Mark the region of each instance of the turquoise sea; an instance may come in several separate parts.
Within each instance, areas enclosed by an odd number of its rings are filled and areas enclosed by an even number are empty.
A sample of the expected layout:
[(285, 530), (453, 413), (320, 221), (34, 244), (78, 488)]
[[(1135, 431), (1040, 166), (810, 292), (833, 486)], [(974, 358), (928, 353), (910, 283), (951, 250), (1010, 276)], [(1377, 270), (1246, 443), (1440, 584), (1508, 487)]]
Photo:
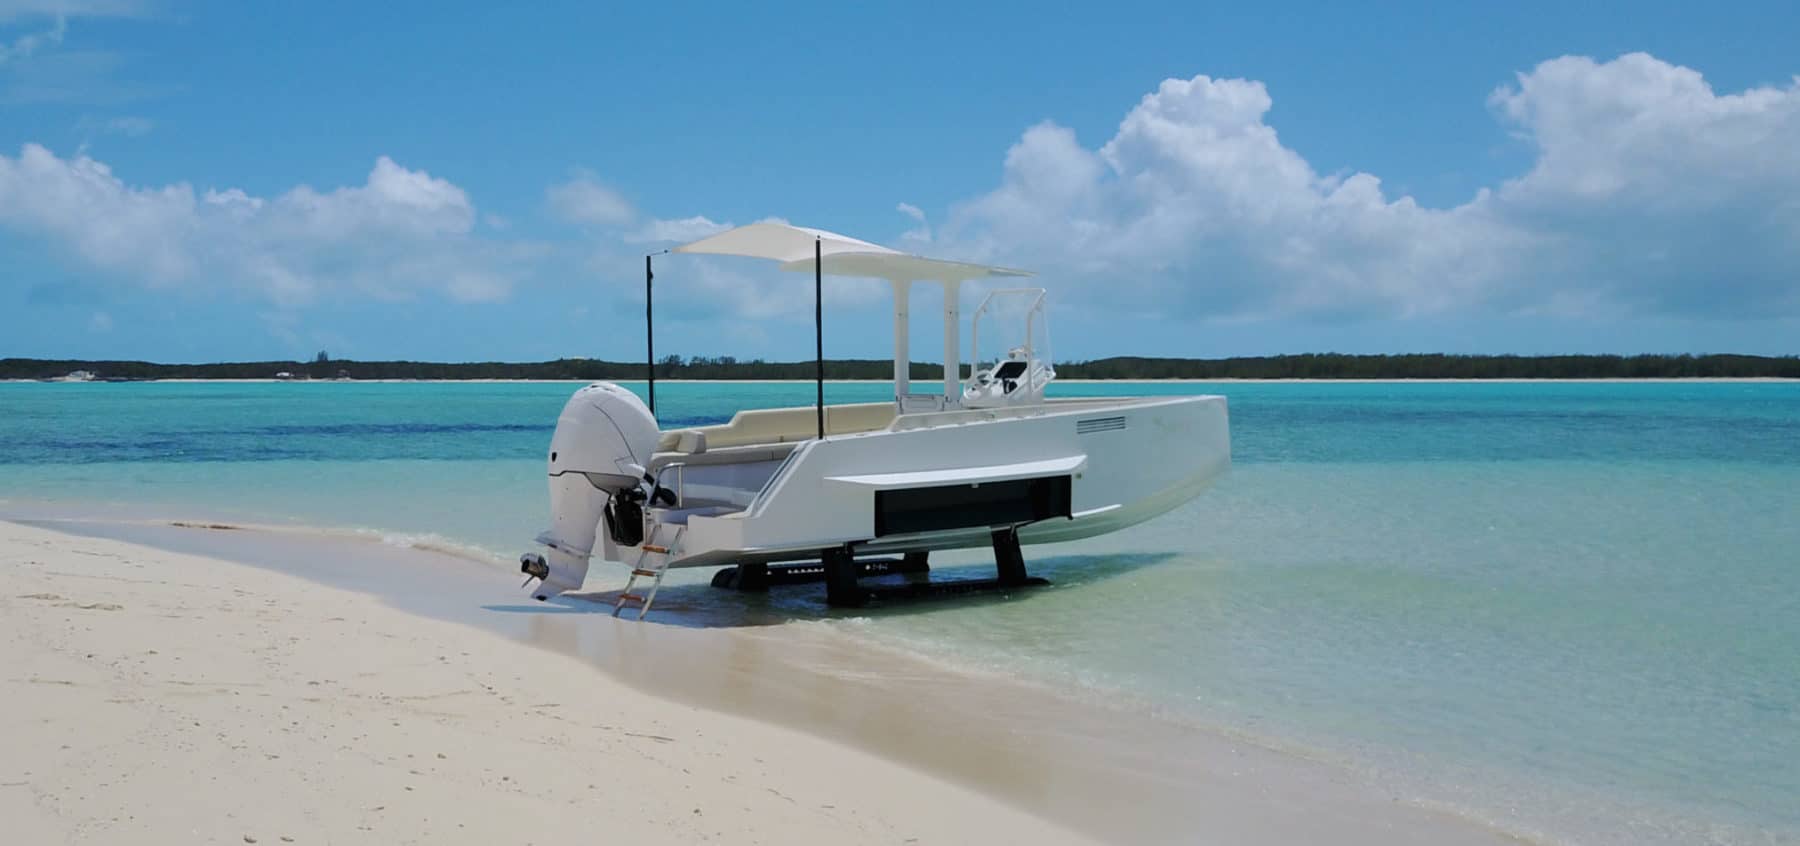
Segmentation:
[[(830, 614), (810, 589), (750, 597), (721, 592), (693, 614), (705, 621), (745, 614), (841, 629), (971, 669), (1011, 672), (1099, 696), (1125, 697), (1164, 717), (1212, 726), (1346, 765), (1409, 800), (1440, 804), (1545, 840), (1586, 843), (1800, 843), (1800, 383), (1113, 383), (1055, 385), (1058, 395), (1224, 393), (1231, 401), (1234, 471), (1197, 501), (1128, 533), (1026, 551), (1035, 571), (1056, 584), (1010, 601), (951, 602), (901, 613)], [(452, 545), (495, 560), (495, 597), (516, 596), (512, 562), (547, 521), (543, 451), (571, 384), (457, 383), (0, 383), (0, 518), (18, 504), (60, 503), (84, 509), (369, 530), (395, 541)], [(809, 404), (811, 383), (659, 384), (664, 426), (721, 421), (738, 409)], [(886, 400), (888, 384), (829, 384), (831, 402)], [(986, 563), (967, 552), (940, 563)], [(589, 585), (614, 579), (598, 567)]]

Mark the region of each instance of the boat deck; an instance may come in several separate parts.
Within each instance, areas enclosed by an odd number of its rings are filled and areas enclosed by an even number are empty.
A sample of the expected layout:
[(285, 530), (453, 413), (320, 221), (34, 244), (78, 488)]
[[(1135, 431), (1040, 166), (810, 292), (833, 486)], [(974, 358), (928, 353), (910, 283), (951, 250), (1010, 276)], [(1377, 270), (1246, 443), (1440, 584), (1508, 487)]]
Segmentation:
[[(747, 508), (798, 445), (817, 439), (818, 412), (814, 406), (740, 411), (725, 424), (663, 431), (648, 471), (679, 498), (677, 508), (659, 510), (659, 521), (685, 524), (688, 515), (723, 516)], [(824, 407), (826, 437), (908, 430), (972, 422), (971, 418), (989, 420), (1076, 410), (1083, 406), (1123, 406), (1166, 399), (1154, 397), (1092, 397), (1049, 400), (1041, 404), (993, 409), (956, 409), (899, 415), (894, 402), (860, 403)]]

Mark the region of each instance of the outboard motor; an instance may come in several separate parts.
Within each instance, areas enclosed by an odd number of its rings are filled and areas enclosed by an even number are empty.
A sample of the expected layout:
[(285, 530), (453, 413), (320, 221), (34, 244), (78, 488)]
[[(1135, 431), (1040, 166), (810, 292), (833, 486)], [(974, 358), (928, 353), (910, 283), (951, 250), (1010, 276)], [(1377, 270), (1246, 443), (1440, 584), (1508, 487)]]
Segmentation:
[(599, 381), (577, 390), (562, 409), (550, 447), (548, 467), (552, 524), (536, 540), (548, 548), (548, 554), (527, 553), (520, 558), (521, 572), (541, 581), (532, 595), (540, 600), (582, 587), (602, 519), (607, 522), (610, 546), (634, 546), (642, 541), (646, 470), (660, 435), (654, 416), (635, 394), (615, 384)]

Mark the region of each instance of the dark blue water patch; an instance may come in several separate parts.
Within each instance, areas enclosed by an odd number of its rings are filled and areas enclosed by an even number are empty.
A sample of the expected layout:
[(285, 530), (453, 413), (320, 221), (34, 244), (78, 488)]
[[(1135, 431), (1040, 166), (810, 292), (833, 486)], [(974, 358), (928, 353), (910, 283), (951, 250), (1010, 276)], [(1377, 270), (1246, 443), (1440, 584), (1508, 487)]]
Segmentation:
[(228, 435), (322, 436), (415, 435), (455, 433), (535, 432), (547, 435), (554, 431), (554, 423), (445, 423), (396, 422), (392, 423), (355, 423), (296, 425), (277, 425), (239, 430), (225, 430), (213, 434)]
[[(445, 434), (518, 433), (536, 433), (548, 439), (555, 429), (555, 420), (545, 422), (517, 423), (440, 423), (418, 422), (310, 424), (281, 424), (239, 429), (197, 430), (164, 436), (190, 438), (204, 437), (271, 436), (294, 436), (317, 437), (350, 436), (358, 437), (371, 435), (398, 436)], [(711, 425), (726, 422), (729, 417), (689, 417), (664, 420), (659, 423), (665, 429)]]
[(1713, 426), (1726, 424), (1766, 427), (1788, 431), (1800, 430), (1800, 417), (1757, 417), (1740, 414), (1647, 413), (1626, 410), (1497, 408), (1470, 407), (1450, 408), (1428, 408), (1334, 403), (1245, 404), (1238, 407), (1238, 414), (1326, 422), (1334, 420), (1353, 421), (1381, 421), (1399, 424), (1413, 423), (1429, 425), (1479, 423), (1578, 423), (1585, 425), (1652, 426), (1682, 425)]
[[(1058, 388), (1063, 396), (1225, 393), (1230, 401), (1234, 460), (1240, 463), (1325, 463), (1560, 460), (1605, 461), (1708, 461), (1800, 464), (1800, 384), (1661, 384), (1231, 384), (1214, 385), (1079, 384)], [(570, 387), (562, 385), (421, 385), (339, 385), (298, 392), (290, 386), (168, 385), (102, 386), (96, 391), (47, 390), (39, 386), (8, 386), (0, 392), (0, 464), (172, 463), (293, 460), (344, 461), (395, 459), (460, 460), (542, 458)], [(720, 424), (743, 409), (811, 405), (811, 384), (674, 385), (658, 391), (664, 429)], [(857, 383), (827, 385), (830, 402), (878, 401), (888, 395), (889, 386)]]
[[(288, 424), (134, 432), (85, 430), (79, 432), (35, 433), (0, 443), (0, 464), (33, 465), (119, 463), (186, 463), (308, 460), (329, 461), (414, 459), (431, 460), (474, 460), (540, 458), (554, 431), (554, 418), (547, 422), (384, 422)], [(670, 429), (722, 423), (730, 416), (696, 416), (670, 419), (663, 424)]]
[(1786, 464), (1800, 463), (1800, 406), (1785, 404), (1751, 409), (1739, 404), (1651, 404), (1585, 401), (1529, 404), (1474, 402), (1467, 395), (1452, 402), (1391, 401), (1380, 398), (1325, 400), (1313, 397), (1276, 401), (1261, 397), (1232, 404), (1233, 460), (1242, 463), (1292, 462), (1497, 461), (1528, 460), (1692, 460)]
[(301, 440), (261, 437), (186, 439), (141, 439), (118, 443), (74, 440), (0, 446), (0, 465), (86, 464), (127, 462), (152, 463), (233, 462), (289, 460), (360, 461), (403, 459), (442, 460), (479, 460), (540, 457), (549, 437), (534, 432), (532, 437), (521, 439), (468, 438), (454, 439), (397, 436), (386, 438), (312, 437)]

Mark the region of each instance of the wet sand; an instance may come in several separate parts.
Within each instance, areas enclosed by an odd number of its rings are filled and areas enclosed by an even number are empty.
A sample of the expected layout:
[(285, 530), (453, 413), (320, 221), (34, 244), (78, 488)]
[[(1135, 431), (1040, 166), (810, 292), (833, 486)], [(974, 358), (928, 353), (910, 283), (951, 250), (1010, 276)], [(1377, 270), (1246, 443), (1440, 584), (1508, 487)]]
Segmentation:
[[(610, 594), (602, 592), (551, 605), (525, 601), (505, 571), (491, 563), (353, 538), (300, 532), (182, 527), (146, 522), (37, 520), (38, 527), (151, 547), (135, 557), (151, 560), (171, 552), (241, 563), (380, 598), (398, 612), (384, 623), (399, 628), (422, 624), (409, 614), (480, 630), (489, 672), (502, 672), (524, 652), (582, 659), (596, 675), (628, 684), (635, 704), (674, 700), (688, 720), (744, 717), (836, 742), (827, 747), (868, 754), (967, 790), (951, 792), (999, 801), (1003, 807), (1104, 842), (1337, 843), (1497, 843), (1518, 841), (1472, 820), (1400, 801), (1346, 769), (1149, 713), (1139, 705), (1049, 689), (1010, 678), (957, 671), (822, 625), (750, 619), (718, 620), (698, 616), (700, 584), (667, 587), (651, 617), (643, 623), (611, 619)], [(868, 798), (871, 815), (908, 807), (922, 819), (948, 819), (955, 811), (910, 786), (906, 795)], [(497, 686), (524, 700), (545, 679), (521, 674)], [(592, 714), (605, 715), (621, 704), (595, 695)], [(234, 581), (256, 583), (258, 572), (240, 567)], [(790, 771), (768, 777), (788, 793)]]

